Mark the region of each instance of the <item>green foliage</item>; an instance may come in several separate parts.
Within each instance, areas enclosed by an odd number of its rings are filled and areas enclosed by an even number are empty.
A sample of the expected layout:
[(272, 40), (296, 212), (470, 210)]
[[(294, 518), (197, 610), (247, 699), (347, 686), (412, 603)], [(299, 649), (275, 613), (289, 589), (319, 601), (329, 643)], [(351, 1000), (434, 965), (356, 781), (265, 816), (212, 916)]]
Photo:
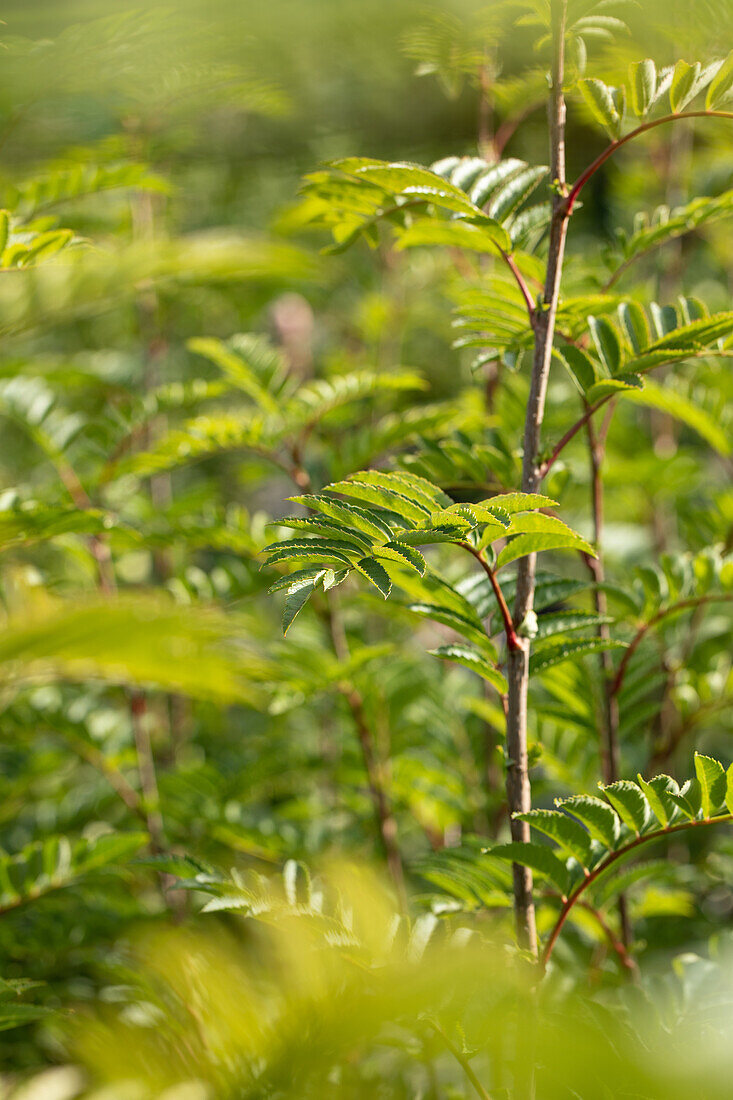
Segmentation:
[(602, 125), (616, 141), (622, 136), (627, 103), (636, 119), (654, 118), (667, 113), (678, 114), (697, 106), (695, 102), (704, 90), (708, 88), (704, 106), (705, 111), (725, 109), (731, 94), (731, 62), (729, 57), (705, 65), (698, 62), (692, 64), (683, 59), (659, 71), (653, 60), (648, 58), (630, 65), (628, 75), (628, 82), (614, 88), (595, 78), (583, 78), (578, 83), (579, 91), (594, 120)]
[[(531, 841), (497, 845), (487, 851), (491, 859), (507, 860), (529, 867), (553, 888), (563, 903), (557, 922), (553, 925), (543, 957), (546, 962), (569, 912), (586, 894), (593, 906), (600, 906), (612, 899), (608, 889), (610, 870), (648, 844), (696, 826), (732, 820), (726, 804), (726, 773), (718, 760), (696, 753), (695, 768), (701, 796), (700, 807), (688, 795), (694, 782), (690, 779), (681, 787), (668, 776), (658, 776), (646, 782), (639, 776), (639, 783), (623, 780), (601, 787), (605, 799), (584, 795), (558, 801), (558, 811), (531, 811), (516, 816), (555, 843), (560, 855), (548, 847)], [(598, 882), (604, 888), (598, 894)]]
[[(727, 176), (733, 62), (714, 45), (731, 16), (729, 0), (693, 5), (529, 0), (419, 16), (407, 0), (253, 6), (246, 16), (227, 0), (210, 11), (127, 11), (66, 26), (66, 7), (42, 1), (5, 11), (0, 116), (5, 165), (0, 183), (0, 417), (0, 591), (3, 734), (0, 738), (0, 1026), (6, 1096), (241, 1096), (548, 1097), (728, 1095), (730, 1075), (727, 929), (733, 848), (724, 825), (733, 813), (731, 443), (730, 180)], [(568, 183), (547, 169), (547, 100), (567, 96)], [(521, 868), (532, 869), (541, 958), (522, 951)], [(564, 216), (570, 224), (557, 301), (551, 276)], [(537, 384), (543, 332), (552, 332), (549, 377)], [(551, 77), (563, 13), (565, 71)]]
[[(368, 470), (326, 487), (325, 493), (289, 498), (328, 518), (328, 523), (316, 516), (316, 529), (326, 533), (269, 544), (264, 550), (269, 566), (301, 561), (321, 563), (321, 568), (314, 567), (306, 578), (300, 570), (288, 588), (283, 626), (286, 630), (315, 589), (342, 582), (352, 569), (362, 573), (386, 599), (392, 589), (392, 575), (401, 580), (395, 566), (410, 568), (422, 576), (428, 565), (416, 547), (438, 542), (451, 542), (478, 555), (495, 541), (508, 540), (496, 558), (496, 569), (518, 558), (542, 550), (572, 549), (594, 554), (591, 546), (557, 518), (535, 511), (557, 503), (539, 494), (507, 493), (471, 505), (454, 503), (440, 488), (411, 473)], [(504, 684), (503, 678), (487, 673), (479, 655), (464, 647), (455, 648), (455, 652), (437, 651), (440, 656), (449, 656), (473, 667), (496, 685)], [(292, 517), (276, 521), (278, 526), (302, 529), (308, 518)], [(466, 637), (476, 636), (476, 623), (468, 623), (470, 633), (466, 636), (465, 625), (454, 618), (450, 624)], [(341, 502), (336, 494), (361, 502), (357, 505)], [(305, 532), (315, 530), (310, 523)]]

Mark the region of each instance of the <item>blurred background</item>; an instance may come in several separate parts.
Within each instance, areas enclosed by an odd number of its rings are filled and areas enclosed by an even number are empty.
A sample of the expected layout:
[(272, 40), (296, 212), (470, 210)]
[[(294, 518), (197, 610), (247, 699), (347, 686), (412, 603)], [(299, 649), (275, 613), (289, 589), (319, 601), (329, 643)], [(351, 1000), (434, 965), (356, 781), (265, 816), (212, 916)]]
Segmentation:
[[(427, 595), (417, 590), (391, 605), (358, 588), (303, 616), (283, 642), (275, 572), (261, 569), (260, 550), (276, 536), (266, 523), (293, 510), (285, 498), (370, 465), (401, 464), (434, 478), (461, 500), (518, 485), (526, 374), (506, 372), (500, 384), (453, 344), (452, 316), (463, 282), (486, 273), (437, 249), (398, 254), (387, 239), (332, 255), (326, 233), (307, 224), (297, 197), (301, 178), (326, 160), (353, 154), (429, 164), (445, 156), (511, 156), (546, 163), (546, 54), (506, 5), (422, 0), (189, 0), (137, 7), (113, 0), (7, 0), (0, 37), (0, 206), (11, 212), (0, 284), (1, 541), (0, 938), (0, 1050), (9, 1070), (36, 1069), (77, 1056), (76, 1019), (93, 1019), (81, 1056), (102, 1064), (108, 1015), (152, 1036), (160, 1020), (149, 988), (160, 928), (191, 927), (253, 945), (227, 908), (276, 910), (304, 868), (338, 856), (384, 865), (383, 841), (374, 814), (374, 777), (387, 788), (407, 884), (422, 916), (478, 914), (492, 931), (508, 928), (503, 879), (480, 869), (480, 848), (505, 829), (501, 705), (468, 671), (436, 662), (426, 651), (446, 635), (407, 608)], [(715, 360), (683, 367), (669, 384), (670, 410), (624, 404), (608, 440), (606, 546), (611, 612), (625, 638), (642, 613), (717, 578), (733, 540), (730, 372)], [(728, 760), (732, 725), (731, 620), (724, 608), (692, 624), (666, 623), (663, 654), (650, 641), (621, 701), (625, 774), (653, 767), (684, 778), (694, 746)], [(572, 229), (567, 293), (600, 294), (604, 280), (590, 273), (583, 257), (602, 257), (609, 277), (623, 261), (622, 238), (658, 209), (732, 192), (730, 130), (713, 123), (649, 140), (596, 176)], [(726, 932), (732, 910), (730, 840), (697, 838), (680, 850), (677, 876), (664, 871), (631, 894), (634, 926), (650, 965)], [(598, 778), (598, 668), (589, 661), (565, 665), (533, 682), (535, 790), (539, 804), (594, 788)], [(624, 33), (588, 41), (588, 72), (612, 81), (632, 60), (719, 57), (733, 20), (730, 2), (626, 5)], [(724, 218), (647, 256), (618, 282), (618, 294), (642, 292), (664, 304), (699, 295), (711, 311), (730, 309), (732, 229)], [(555, 467), (547, 487), (568, 521), (590, 536), (588, 456), (580, 440)], [(569, 970), (578, 959), (615, 983), (616, 965), (602, 929), (579, 918), (557, 960)], [(576, 97), (569, 112), (569, 174), (576, 174), (607, 142)], [(559, 377), (548, 410), (547, 437), (557, 439), (580, 404), (570, 380)], [(434, 1095), (396, 1060), (394, 1096)], [(285, 393), (292, 405), (265, 424), (252, 415)], [(448, 553), (435, 559), (463, 594), (467, 579)], [(367, 1075), (324, 1095), (370, 1095)], [(173, 938), (167, 974), (176, 974), (188, 941)], [(559, 563), (563, 579), (587, 582), (587, 570)], [(373, 775), (363, 752), (365, 727), (377, 757)], [(370, 886), (365, 906), (384, 906), (380, 888)], [(222, 968), (217, 946), (201, 965)]]

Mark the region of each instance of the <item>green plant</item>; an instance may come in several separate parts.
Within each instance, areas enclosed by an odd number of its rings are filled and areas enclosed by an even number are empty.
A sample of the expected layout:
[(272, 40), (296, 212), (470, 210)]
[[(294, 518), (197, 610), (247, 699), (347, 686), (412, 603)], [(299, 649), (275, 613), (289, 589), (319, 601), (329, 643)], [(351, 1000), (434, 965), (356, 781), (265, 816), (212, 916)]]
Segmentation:
[[(601, 463), (610, 414), (599, 433), (592, 417), (606, 405), (612, 410), (624, 393), (644, 390), (644, 373), (695, 357), (728, 356), (733, 312), (709, 313), (703, 303), (682, 301), (682, 318), (674, 307), (649, 303), (648, 316), (639, 302), (608, 295), (580, 295), (562, 304), (561, 289), (568, 226), (582, 192), (602, 166), (623, 147), (657, 127), (696, 118), (733, 120), (725, 106), (733, 93), (733, 57), (704, 66), (681, 61), (659, 73), (652, 59), (631, 64), (626, 83), (616, 88), (566, 69), (566, 45), (594, 28), (595, 14), (609, 5), (532, 4), (528, 21), (541, 27), (551, 51), (549, 122), (551, 202), (527, 209), (523, 204), (547, 172), (512, 159), (492, 165), (476, 160), (443, 160), (432, 169), (353, 158), (337, 162), (306, 180), (306, 208), (309, 218), (329, 226), (340, 248), (362, 235), (375, 244), (380, 222), (395, 226), (398, 247), (439, 244), (499, 255), (517, 286), (508, 301), (481, 288), (467, 295), (466, 321), (475, 331), (465, 344), (489, 349), (477, 362), (531, 363), (523, 436), (521, 489), (529, 508), (555, 504), (535, 494), (567, 445), (582, 428), (587, 428), (593, 473), (594, 539), (602, 540)], [(404, 560), (423, 575), (426, 562), (403, 544), (430, 542), (433, 527), (441, 540), (462, 543), (483, 566), (494, 590), (506, 637), (506, 680), (491, 680), (505, 696), (508, 800), (514, 845), (528, 845), (530, 809), (527, 715), (531, 639), (539, 629), (534, 606), (536, 552), (564, 546), (586, 552), (596, 583), (603, 581), (603, 565), (590, 563), (597, 555), (551, 515), (504, 523), (491, 505), (513, 512), (516, 498), (500, 493), (475, 505), (453, 505), (436, 486), (372, 472), (328, 488), (376, 505), (378, 512), (349, 513), (336, 497), (295, 498), (329, 517), (287, 522), (331, 537), (293, 540), (270, 547), (271, 562), (290, 557), (330, 563), (331, 570), (298, 574), (287, 591), (285, 628), (318, 584), (327, 589), (357, 568), (387, 596), (391, 586), (388, 570), (376, 558)], [(597, 590), (595, 625), (605, 625), (604, 637), (556, 649), (557, 660), (574, 651), (601, 650), (605, 683), (604, 778), (611, 785), (620, 779), (617, 700), (628, 663), (648, 626), (668, 614), (662, 611), (634, 637), (615, 674), (611, 672), (605, 596)], [(577, 90), (593, 116), (611, 134), (611, 143), (570, 183), (566, 177), (566, 95)], [(568, 368), (582, 394), (583, 412), (548, 453), (543, 452), (542, 431), (550, 370), (554, 357)], [(537, 946), (532, 892), (531, 857), (514, 863), (514, 902), (519, 944), (536, 954)], [(513, 615), (509, 611), (494, 570), (518, 558)], [(542, 261), (521, 250), (529, 232), (543, 231)], [(484, 546), (516, 533), (492, 562), (482, 556)], [(443, 526), (452, 519), (451, 511), (463, 517), (471, 541)], [(387, 526), (379, 538), (376, 524), (399, 515), (402, 529)], [(654, 237), (654, 244), (674, 236), (674, 222)], [(462, 659), (481, 672), (481, 656), (464, 653)], [(601, 29), (624, 25), (598, 14)], [(707, 89), (705, 106), (695, 110), (695, 99)], [(627, 105), (638, 124), (626, 125)], [(539, 295), (530, 290), (530, 279), (542, 286)], [(694, 599), (674, 610), (702, 605)], [(531, 849), (514, 846), (517, 856)], [(555, 351), (556, 332), (563, 334)]]
[[(252, 12), (240, 43), (235, 4), (201, 22), (158, 11), (91, 20), (34, 43), (9, 37), (0, 101), (11, 172), (3, 180), (0, 394), (6, 491), (0, 499), (1, 698), (0, 925), (0, 1044), (13, 1070), (79, 1060), (91, 1079), (64, 1070), (36, 1081), (59, 1099), (131, 1078), (141, 1095), (205, 1087), (211, 1095), (456, 1097), (726, 1094), (727, 946), (732, 848), (724, 826), (732, 812), (726, 760), (733, 730), (731, 425), (730, 180), (726, 173), (733, 71), (716, 44), (728, 1), (672, 9), (607, 2), (495, 3), (465, 19), (446, 11), (417, 26), (411, 4), (289, 5), (283, 21)], [(384, 56), (387, 17), (422, 79), (417, 87)], [(342, 22), (349, 41), (349, 80), (325, 51)], [(674, 61), (671, 22), (701, 65)], [(289, 207), (296, 171), (326, 158)], [(550, 166), (540, 112), (549, 93)], [(451, 102), (444, 107), (424, 77), (434, 75)], [(385, 159), (343, 156), (368, 144)], [(364, 866), (385, 863), (387, 886)]]

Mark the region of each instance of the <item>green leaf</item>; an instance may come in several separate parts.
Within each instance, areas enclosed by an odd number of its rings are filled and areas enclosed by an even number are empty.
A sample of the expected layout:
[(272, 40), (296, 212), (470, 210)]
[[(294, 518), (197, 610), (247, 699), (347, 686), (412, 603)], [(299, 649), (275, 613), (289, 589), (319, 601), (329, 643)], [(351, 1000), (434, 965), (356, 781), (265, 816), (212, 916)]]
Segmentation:
[(308, 534), (321, 535), (332, 541), (346, 536), (349, 542), (362, 547), (364, 551), (369, 551), (373, 545), (372, 541), (353, 528), (345, 530), (343, 525), (338, 522), (327, 517), (317, 517), (288, 516), (271, 522), (268, 526), (286, 527), (290, 529), (304, 531)]
[(431, 527), (454, 523), (458, 524), (466, 523), (466, 530), (485, 525), (498, 533), (493, 537), (500, 537), (507, 532), (510, 524), (510, 516), (498, 507), (488, 507), (481, 503), (475, 504), (459, 503), (431, 515), (430, 522)]
[(532, 674), (544, 671), (567, 660), (574, 659), (592, 653), (596, 653), (618, 648), (623, 648), (624, 644), (620, 642), (598, 638), (582, 638), (571, 640), (564, 640), (538, 646), (530, 658), (530, 670)]
[(496, 222), (491, 218), (476, 224), (463, 218), (449, 221), (436, 218), (421, 218), (413, 221), (403, 229), (398, 230), (396, 246), (398, 250), (421, 246), (444, 246), (464, 249), (481, 253), (495, 252), (497, 248), (510, 253), (512, 245), (508, 233)]
[(462, 191), (448, 182), (426, 167), (408, 162), (389, 162), (359, 158), (346, 158), (332, 162), (332, 168), (384, 190), (390, 195), (420, 198), (455, 212), (473, 215), (481, 213)]
[[(695, 350), (709, 347), (718, 340), (725, 338), (733, 333), (733, 310), (700, 319), (684, 326), (674, 327), (662, 335), (645, 350), (647, 355), (659, 350), (669, 350), (675, 354), (684, 349)], [(628, 365), (639, 369), (634, 362)]]
[[(575, 610), (568, 610), (543, 614), (538, 617), (538, 631), (536, 637), (535, 644), (540, 640), (551, 638), (580, 630), (586, 630), (604, 623), (608, 623), (612, 621), (608, 616), (600, 616), (591, 611)], [(536, 600), (534, 608), (538, 607)]]
[(646, 826), (649, 814), (649, 806), (642, 790), (633, 782), (626, 780), (621, 780), (602, 787), (603, 793), (609, 800), (621, 819), (631, 831), (640, 834)]
[(425, 559), (419, 551), (403, 543), (392, 541), (373, 549), (373, 554), (377, 557), (383, 557), (414, 569), (420, 576), (424, 575), (427, 565)]
[(726, 773), (726, 788), (725, 801), (726, 807), (729, 813), (733, 814), (733, 763), (728, 769)]
[(328, 491), (354, 497), (396, 513), (410, 525), (423, 522), (431, 516), (429, 507), (406, 496), (404, 483), (395, 475), (370, 470), (351, 475), (348, 479), (331, 484), (326, 487)]
[(450, 524), (446, 523), (422, 528), (412, 531), (395, 532), (395, 541), (402, 545), (421, 546), (442, 543), (454, 543), (461, 540), (465, 535), (468, 528), (464, 525)]
[(617, 332), (611, 323), (603, 317), (597, 318), (591, 315), (588, 319), (589, 328), (598, 354), (608, 373), (612, 376), (618, 375), (622, 361), (621, 347)]
[(589, 390), (599, 378), (598, 368), (591, 356), (583, 350), (572, 345), (567, 344), (562, 346), (558, 354), (562, 362), (570, 372), (582, 392)]
[(708, 110), (720, 108), (733, 94), (733, 52), (732, 50), (721, 64), (709, 87), (705, 105)]
[(222, 371), (265, 412), (275, 416), (279, 415), (279, 404), (262, 384), (256, 374), (241, 356), (237, 355), (220, 339), (199, 337), (190, 339), (187, 344), (189, 350), (199, 354), (219, 366)]
[(513, 815), (516, 819), (527, 822), (534, 828), (551, 838), (570, 856), (577, 860), (586, 870), (591, 860), (591, 846), (589, 833), (579, 822), (559, 810), (536, 809), (527, 812)]
[(568, 893), (570, 879), (566, 866), (548, 846), (531, 842), (511, 842), (495, 846), (488, 850), (487, 854), (495, 858), (521, 864), (528, 867), (555, 886), (563, 897)]
[(300, 580), (313, 579), (324, 571), (316, 566), (304, 569), (295, 571), (293, 573), (279, 577), (268, 589), (268, 594), (272, 594), (283, 589), (287, 589)]
[(487, 636), (483, 629), (479, 617), (470, 618), (447, 606), (427, 603), (414, 603), (407, 606), (408, 610), (439, 623), (448, 626), (479, 647), (489, 659), (489, 661), (496, 663), (498, 659), (498, 653), (493, 643)]
[(578, 87), (593, 117), (616, 139), (620, 134), (621, 120), (611, 89), (601, 81), (596, 79), (585, 78), (578, 81)]
[(372, 557), (365, 557), (355, 563), (355, 567), (377, 588), (386, 600), (389, 596), (392, 588), (392, 584), (388, 574), (382, 565)]
[(439, 487), (425, 478), (405, 470), (396, 470), (389, 474), (390, 484), (400, 484), (403, 495), (426, 507), (430, 506), (439, 508), (450, 506), (453, 502), (449, 496)]
[(645, 380), (635, 373), (626, 373), (615, 378), (603, 379), (590, 388), (586, 396), (588, 401), (591, 405), (607, 396), (642, 391), (645, 385)]
[(358, 483), (362, 485), (381, 488), (388, 492), (398, 492), (401, 498), (409, 500), (424, 512), (430, 512), (437, 507), (454, 503), (441, 489), (425, 479), (402, 470), (387, 472), (373, 469), (358, 472), (350, 476), (349, 483)]
[(617, 815), (611, 807), (604, 801), (593, 796), (580, 795), (557, 801), (557, 805), (577, 818), (588, 828), (591, 836), (602, 844), (608, 849), (614, 849), (619, 839), (619, 820)]
[(536, 188), (541, 180), (547, 175), (547, 169), (544, 165), (536, 167), (528, 167), (512, 177), (507, 183), (495, 192), (486, 208), (487, 214), (498, 222), (503, 222), (515, 212)]
[(324, 494), (301, 494), (303, 495), (287, 498), (291, 501), (312, 509), (334, 520), (343, 528), (355, 529), (365, 535), (372, 541), (382, 542), (391, 538), (392, 534), (390, 527), (375, 513), (369, 510)]
[(596, 553), (592, 546), (580, 536), (568, 529), (568, 534), (564, 532), (520, 534), (510, 540), (498, 555), (496, 567), (499, 568), (519, 558), (533, 553), (551, 550), (574, 550), (581, 551), (595, 557)]
[(531, 205), (520, 212), (511, 219), (509, 229), (512, 245), (515, 250), (521, 250), (532, 251), (538, 240), (542, 238), (551, 221), (552, 209), (550, 202), (542, 202)]
[(686, 105), (693, 99), (699, 89), (699, 80), (701, 72), (701, 66), (699, 62), (692, 65), (681, 59), (675, 64), (670, 90), (670, 101), (672, 112), (677, 113), (683, 110)]
[(647, 319), (642, 307), (637, 302), (624, 302), (618, 308), (619, 319), (634, 353), (638, 355), (647, 347), (651, 340)]
[(479, 176), (472, 186), (470, 193), (471, 200), (477, 207), (484, 207), (501, 188), (523, 171), (527, 166), (525, 162), (516, 158), (505, 158), (497, 164), (487, 168), (487, 170)]
[(488, 682), (492, 684), (500, 694), (505, 694), (508, 689), (507, 681), (501, 672), (490, 664), (485, 655), (469, 646), (449, 644), (430, 651), (431, 654), (440, 658), (456, 662), (476, 673)]
[(291, 560), (328, 561), (336, 561), (347, 566), (351, 564), (350, 555), (363, 554), (363, 548), (357, 543), (352, 543), (343, 538), (331, 539), (315, 537), (307, 539), (293, 539), (268, 545), (261, 552), (267, 556), (267, 565)]
[[(701, 812), (702, 806), (702, 794), (700, 782), (696, 777), (688, 780), (681, 787), (679, 796), (670, 795), (686, 814), (688, 807), (692, 812), (692, 817), (697, 818)], [(684, 805), (680, 804), (680, 799), (684, 800)]]
[(630, 64), (629, 74), (630, 95), (632, 110), (638, 117), (643, 118), (647, 113), (655, 98), (657, 81), (656, 67), (652, 59), (645, 60)]
[(674, 796), (679, 794), (678, 784), (670, 777), (665, 775), (656, 776), (646, 782), (639, 774), (638, 779), (639, 786), (644, 793), (653, 812), (662, 827), (666, 827), (673, 819), (678, 808)]
[(670, 335), (670, 334), (678, 329), (679, 323), (679, 319), (676, 308), (671, 305), (660, 306), (657, 302), (651, 302), (649, 306), (649, 311), (652, 322), (652, 326), (657, 337), (657, 342)]
[[(506, 531), (507, 536), (518, 534), (543, 533), (558, 534), (585, 541), (558, 517), (541, 513), (520, 513), (513, 515), (510, 526)], [(584, 546), (590, 545), (584, 542)]]
[(531, 494), (519, 492), (496, 494), (496, 496), (480, 501), (480, 506), (499, 508), (510, 515), (514, 513), (549, 507), (556, 507), (558, 502), (546, 496), (539, 494)]
[(706, 819), (712, 817), (725, 801), (727, 790), (727, 783), (726, 774), (722, 766), (717, 760), (696, 752), (694, 758), (696, 775), (700, 785), (703, 815)]
[[(302, 578), (291, 585), (287, 591), (282, 620), (282, 631), (285, 636), (300, 611), (306, 604), (317, 587), (316, 578)], [(317, 574), (319, 578), (321, 573)]]

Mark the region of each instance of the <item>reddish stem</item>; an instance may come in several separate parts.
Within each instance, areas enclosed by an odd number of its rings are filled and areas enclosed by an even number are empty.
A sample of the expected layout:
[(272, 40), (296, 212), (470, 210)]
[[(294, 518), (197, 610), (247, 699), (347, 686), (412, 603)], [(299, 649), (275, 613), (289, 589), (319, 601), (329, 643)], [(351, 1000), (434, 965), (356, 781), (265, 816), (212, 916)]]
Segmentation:
[(710, 117), (733, 119), (733, 112), (708, 110), (701, 110), (692, 112), (680, 113), (674, 113), (641, 125), (621, 138), (614, 141), (590, 164), (578, 178), (570, 190), (567, 197), (567, 215), (571, 214), (575, 203), (584, 186), (605, 162), (621, 147), (638, 136), (657, 127), (680, 119)]
[(729, 602), (733, 600), (733, 594), (720, 593), (688, 598), (661, 610), (646, 622), (641, 625), (626, 651), (621, 661), (611, 688), (611, 695), (616, 696), (620, 691), (630, 660), (648, 631), (668, 616), (684, 610), (715, 602)]
[(564, 448), (574, 437), (586, 423), (588, 423), (597, 410), (609, 401), (614, 395), (610, 394), (595, 404), (587, 407), (582, 417), (567, 431), (556, 445), (548, 459), (540, 466), (540, 476), (543, 480)]
[(617, 955), (622, 966), (631, 973), (635, 974), (639, 971), (636, 962), (630, 955), (625, 945), (617, 936), (605, 919), (602, 913), (588, 902), (578, 902), (579, 907), (584, 909), (592, 915), (606, 937), (610, 946)]
[[(549, 457), (540, 467), (540, 478), (544, 478), (552, 467), (565, 447), (598, 410), (618, 395), (614, 394), (608, 394), (593, 405), (588, 406), (582, 417), (571, 426), (555, 447)], [(719, 349), (705, 348), (701, 350), (691, 349), (684, 359), (689, 360), (710, 357), (732, 357), (733, 353), (726, 349)], [(671, 359), (655, 364), (653, 370), (681, 360)], [(653, 344), (645, 349), (643, 354), (654, 349)], [(612, 415), (611, 409), (608, 415)], [(604, 425), (604, 431), (608, 427)]]
[(509, 269), (512, 273), (522, 294), (527, 310), (529, 319), (532, 326), (534, 325), (535, 311), (535, 304), (533, 300), (527, 284), (512, 255), (504, 251), (501, 247), (497, 245), (502, 258)]
[(522, 644), (516, 632), (513, 621), (504, 596), (496, 576), (481, 551), (475, 549), (465, 542), (459, 544), (470, 553), (479, 563), (488, 576), (500, 611), (509, 650), (517, 650), (522, 648)]
[(729, 813), (718, 817), (681, 822), (676, 825), (663, 827), (650, 833), (639, 836), (614, 852), (591, 872), (585, 878), (565, 900), (559, 915), (542, 952), (540, 965), (544, 973), (548, 963), (568, 915), (583, 893), (607, 869), (628, 853), (648, 842), (696, 827), (733, 821), (733, 814)]

